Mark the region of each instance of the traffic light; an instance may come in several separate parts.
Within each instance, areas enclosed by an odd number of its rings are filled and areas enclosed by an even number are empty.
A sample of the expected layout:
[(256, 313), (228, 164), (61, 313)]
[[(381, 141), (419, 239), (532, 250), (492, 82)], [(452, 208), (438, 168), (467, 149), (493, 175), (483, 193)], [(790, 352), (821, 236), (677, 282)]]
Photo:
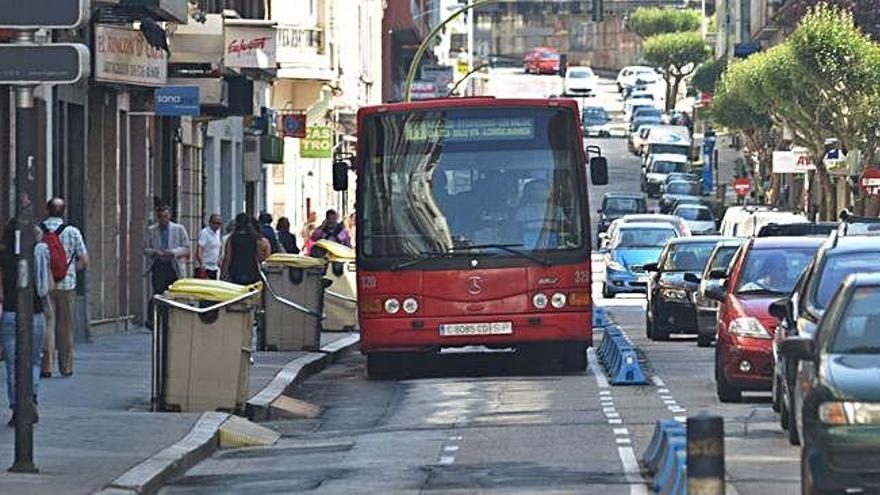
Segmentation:
[(604, 0), (592, 0), (592, 20), (595, 22), (602, 22), (604, 18)]

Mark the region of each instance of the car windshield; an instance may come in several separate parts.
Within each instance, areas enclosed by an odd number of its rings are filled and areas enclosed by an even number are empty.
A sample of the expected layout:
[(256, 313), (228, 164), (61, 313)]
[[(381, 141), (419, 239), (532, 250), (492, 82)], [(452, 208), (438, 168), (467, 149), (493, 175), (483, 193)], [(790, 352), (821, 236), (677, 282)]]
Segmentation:
[(813, 305), (819, 309), (824, 309), (830, 301), (835, 292), (843, 280), (850, 274), (877, 271), (880, 258), (880, 249), (879, 251), (843, 253), (827, 256), (813, 298)]
[(576, 145), (578, 135), (573, 112), (564, 108), (514, 107), (472, 107), (380, 114), (368, 118), (363, 127), (362, 180), (363, 221), (358, 230), (362, 238), (357, 247), (365, 257), (407, 257), (447, 253), (456, 248), (501, 243), (519, 246), (522, 251), (559, 251), (583, 248), (585, 241), (581, 211), (583, 193), (579, 186), (581, 152)]
[(672, 182), (668, 184), (666, 192), (670, 194), (687, 195), (699, 195), (701, 191), (701, 187), (698, 183), (681, 181), (677, 182)]
[(635, 118), (640, 118), (638, 119), (650, 117), (662, 118), (662, 113), (659, 109), (653, 108), (641, 107), (634, 112)]
[(675, 172), (685, 172), (689, 170), (689, 164), (681, 162), (663, 161), (654, 161), (651, 168), (651, 172), (656, 173), (667, 174)]
[(540, 53), (540, 58), (550, 60), (555, 60), (560, 58), (560, 55), (555, 53), (542, 53), (541, 55)]
[(690, 207), (680, 207), (675, 210), (674, 215), (679, 216), (686, 220), (695, 221), (713, 221), (714, 219), (712, 213), (708, 208)]
[(644, 213), (646, 210), (646, 205), (644, 200), (636, 198), (615, 198), (606, 198), (603, 207), (603, 212), (607, 215), (622, 216), (627, 214), (640, 213)]
[(671, 154), (676, 154), (686, 156), (688, 156), (690, 149), (690, 147), (686, 145), (666, 144), (655, 143), (650, 145), (650, 150), (648, 151), (652, 154), (662, 154), (666, 153)]
[(568, 77), (574, 79), (583, 79), (588, 78), (593, 76), (592, 71), (586, 69), (570, 70), (566, 73)]
[(736, 290), (737, 294), (771, 294), (786, 295), (790, 294), (805, 268), (815, 254), (816, 248), (779, 248), (777, 249), (754, 249), (749, 252)]
[(583, 120), (600, 121), (608, 121), (608, 114), (603, 108), (599, 107), (589, 107), (583, 110)]
[(677, 237), (677, 232), (671, 228), (630, 227), (631, 228), (620, 229), (618, 247), (642, 247), (661, 248), (669, 239)]
[(664, 271), (679, 271), (702, 272), (715, 245), (714, 243), (686, 243), (671, 245), (661, 268)]
[(714, 256), (711, 261), (712, 262), (711, 269), (726, 269), (728, 268), (733, 257), (739, 247), (737, 246), (722, 246), (717, 248)]
[(875, 286), (861, 287), (855, 290), (838, 324), (834, 329), (835, 333), (831, 341), (829, 352), (836, 354), (880, 354), (880, 287)]

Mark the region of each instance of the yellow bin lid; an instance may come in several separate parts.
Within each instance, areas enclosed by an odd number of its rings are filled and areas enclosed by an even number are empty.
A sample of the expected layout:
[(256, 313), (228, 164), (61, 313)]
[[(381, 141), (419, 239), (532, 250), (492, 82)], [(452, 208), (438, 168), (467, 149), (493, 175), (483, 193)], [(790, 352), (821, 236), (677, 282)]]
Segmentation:
[(323, 268), (327, 263), (322, 259), (294, 254), (284, 253), (276, 253), (269, 256), (266, 260), (266, 264), (277, 265), (281, 265), (289, 267), (306, 269), (311, 268)]
[(323, 239), (316, 242), (316, 245), (326, 250), (328, 254), (327, 257), (331, 262), (348, 261), (352, 261), (356, 259), (355, 251), (351, 248), (335, 242)]
[(263, 285), (261, 281), (250, 285), (240, 285), (218, 280), (197, 279), (193, 278), (187, 278), (175, 281), (167, 290), (167, 294), (172, 297), (183, 297), (194, 298), (200, 300), (216, 302), (222, 302), (237, 298), (245, 294), (251, 293), (255, 294), (261, 292)]

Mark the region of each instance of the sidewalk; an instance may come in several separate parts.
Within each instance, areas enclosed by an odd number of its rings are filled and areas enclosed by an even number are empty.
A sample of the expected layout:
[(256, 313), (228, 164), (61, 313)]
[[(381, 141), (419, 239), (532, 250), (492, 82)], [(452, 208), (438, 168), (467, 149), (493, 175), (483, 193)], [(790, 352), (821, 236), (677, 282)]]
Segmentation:
[[(86, 494), (101, 489), (127, 470), (186, 435), (199, 417), (200, 413), (149, 413), (151, 368), (151, 335), (146, 329), (141, 328), (126, 334), (102, 337), (92, 344), (80, 345), (77, 349), (74, 375), (69, 378), (52, 377), (41, 381), (39, 410), (40, 420), (35, 427), (34, 444), (35, 462), (40, 471), (38, 475), (10, 474), (6, 470), (13, 462), (14, 430), (5, 425), (10, 417), (5, 389), (0, 397), (0, 494)], [(251, 370), (249, 396), (253, 396), (269, 383), (275, 375), (286, 363), (308, 353), (302, 352), (258, 352)], [(322, 346), (348, 336), (348, 333), (326, 333), (322, 334)], [(5, 380), (5, 366), (0, 366), (0, 380)]]

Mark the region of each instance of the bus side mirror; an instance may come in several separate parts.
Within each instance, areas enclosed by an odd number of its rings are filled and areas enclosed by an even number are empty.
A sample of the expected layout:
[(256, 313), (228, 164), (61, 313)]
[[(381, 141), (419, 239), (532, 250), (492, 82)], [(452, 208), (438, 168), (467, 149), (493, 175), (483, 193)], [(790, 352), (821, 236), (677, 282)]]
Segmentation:
[(597, 156), (590, 159), (590, 173), (593, 186), (594, 185), (603, 186), (608, 184), (608, 173), (607, 160), (605, 157)]
[(335, 191), (348, 191), (348, 174), (349, 166), (348, 162), (342, 161), (336, 161), (333, 164), (332, 176), (333, 174), (333, 187)]

